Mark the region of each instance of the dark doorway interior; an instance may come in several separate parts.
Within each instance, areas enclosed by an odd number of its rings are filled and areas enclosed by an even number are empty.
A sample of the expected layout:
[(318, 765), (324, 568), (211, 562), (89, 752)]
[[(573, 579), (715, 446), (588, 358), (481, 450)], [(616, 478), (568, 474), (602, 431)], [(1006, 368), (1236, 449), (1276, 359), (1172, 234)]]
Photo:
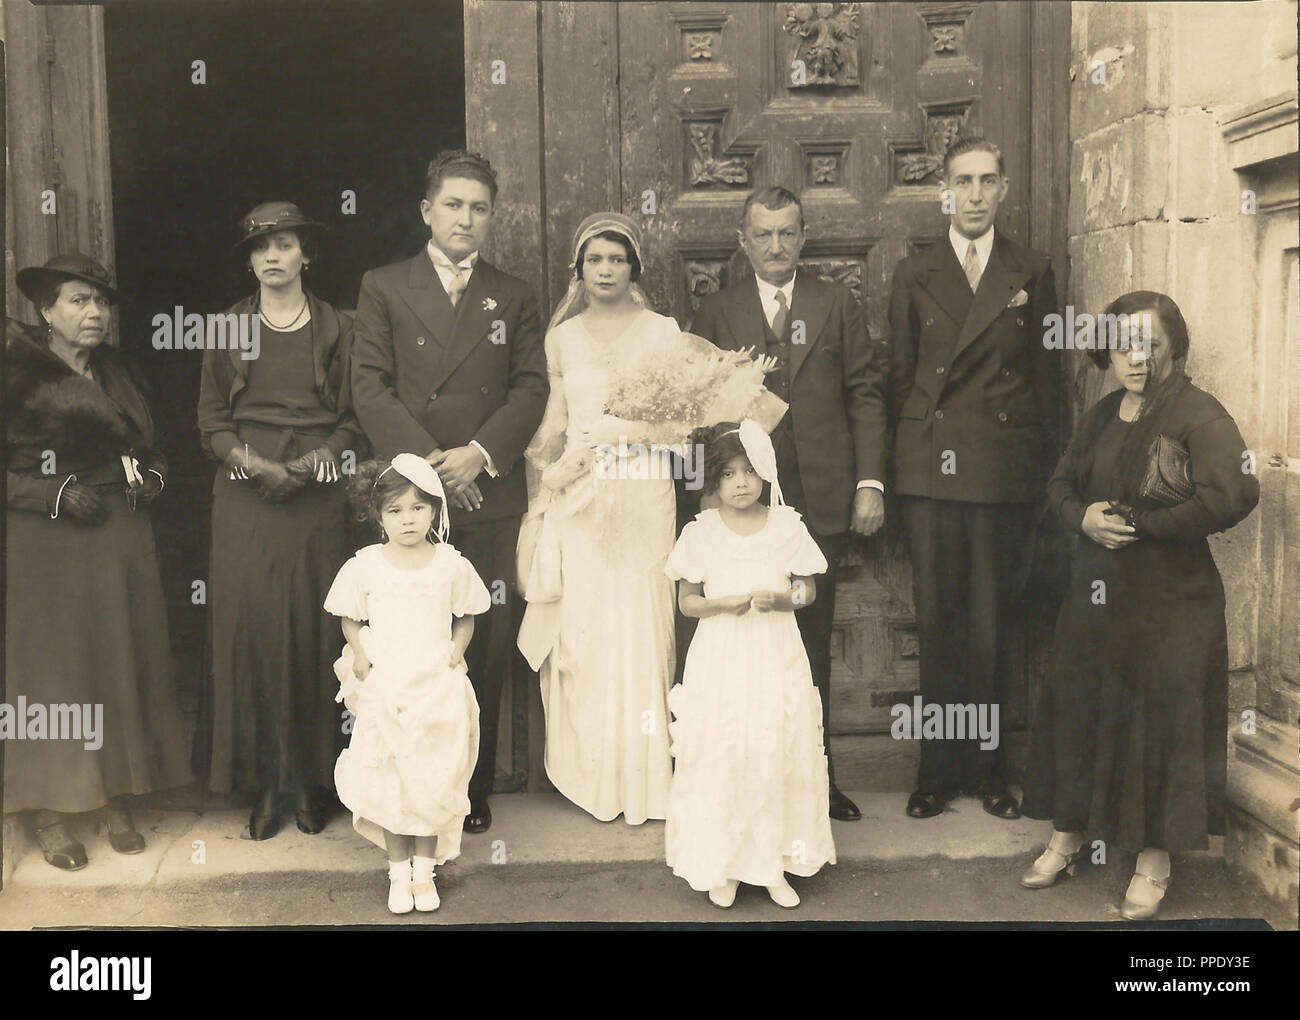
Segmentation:
[[(201, 456), (195, 416), (202, 353), (152, 349), (152, 317), (180, 305), (187, 312), (218, 312), (251, 290), (251, 278), (231, 257), (237, 219), (253, 206), (274, 198), (294, 201), (329, 226), (307, 284), (326, 300), (353, 309), (363, 271), (412, 254), (428, 236), (417, 211), (426, 163), (439, 149), (464, 145), (463, 15), (460, 0), (433, 0), (419, 4), (389, 0), (331, 0), (165, 4), (127, 0), (105, 7), (105, 34), (118, 280), (127, 298), (119, 311), (122, 346), (139, 360), (153, 387), (154, 410), (171, 471), (166, 494), (154, 511), (180, 693), (193, 719), (207, 609), (192, 602), (193, 581), (207, 577), (212, 465)], [(205, 61), (206, 84), (192, 83), (193, 61)], [(355, 192), (355, 215), (343, 213), (344, 191)]]

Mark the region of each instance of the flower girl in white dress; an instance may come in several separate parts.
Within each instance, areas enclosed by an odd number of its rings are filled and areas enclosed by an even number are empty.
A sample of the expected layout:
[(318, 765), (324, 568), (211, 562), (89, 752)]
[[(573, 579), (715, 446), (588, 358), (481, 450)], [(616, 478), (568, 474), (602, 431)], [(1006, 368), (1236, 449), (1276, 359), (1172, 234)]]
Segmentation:
[(445, 493), (436, 472), (422, 457), (403, 453), (388, 464), (372, 461), (359, 466), (349, 490), (356, 509), (378, 524), (384, 541), (361, 550), (341, 568), (325, 600), (326, 611), (340, 618), (347, 645), (334, 667), (340, 681), (339, 697), (356, 716), (349, 747), (340, 754), (334, 774), (339, 799), (352, 811), (355, 830), (388, 851), (390, 887), (387, 907), (394, 913), (435, 910), (439, 905), (433, 868), (459, 855), (463, 820), (469, 811), (468, 784), (478, 755), (478, 707), (463, 657), (474, 630), (473, 615), (489, 610), (490, 595), (469, 561), (447, 542), (448, 526)]
[[(669, 577), (678, 581), (681, 612), (701, 619), (685, 659), (684, 682), (669, 692), (671, 751), (676, 760), (666, 814), (666, 861), (675, 873), (721, 908), (732, 906), (739, 882), (765, 887), (778, 906), (795, 907), (800, 901), (784, 873), (809, 876), (836, 860), (827, 807), (829, 793), (820, 701), (793, 612), (817, 596), (812, 575), (824, 572), (828, 564), (796, 511), (782, 503), (771, 441), (755, 422), (725, 423), (708, 430), (703, 491), (716, 493), (721, 505), (701, 512), (684, 529), (664, 568)], [(772, 484), (771, 507), (759, 503), (764, 480)]]

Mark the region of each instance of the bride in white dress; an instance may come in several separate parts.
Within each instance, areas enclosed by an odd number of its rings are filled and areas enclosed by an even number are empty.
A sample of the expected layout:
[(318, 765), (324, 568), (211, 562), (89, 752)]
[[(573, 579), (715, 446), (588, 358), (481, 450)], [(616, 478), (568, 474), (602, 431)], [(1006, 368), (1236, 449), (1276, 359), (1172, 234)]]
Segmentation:
[(574, 275), (566, 298), (554, 315), (545, 342), (551, 390), (542, 425), (525, 453), (531, 506), (520, 530), (519, 579), (528, 604), (517, 643), (539, 675), (546, 722), (545, 770), (558, 791), (599, 820), (610, 821), (622, 814), (630, 825), (665, 817), (671, 774), (667, 698), (675, 667), (673, 593), (663, 567), (674, 544), (675, 498), (669, 455), (662, 452), (613, 457), (604, 446), (672, 441), (673, 428), (619, 420), (603, 413), (614, 367), (645, 345), (668, 341), (680, 333), (674, 320), (651, 311), (635, 282), (641, 269), (639, 228), (618, 213), (599, 213), (584, 219), (574, 238)]

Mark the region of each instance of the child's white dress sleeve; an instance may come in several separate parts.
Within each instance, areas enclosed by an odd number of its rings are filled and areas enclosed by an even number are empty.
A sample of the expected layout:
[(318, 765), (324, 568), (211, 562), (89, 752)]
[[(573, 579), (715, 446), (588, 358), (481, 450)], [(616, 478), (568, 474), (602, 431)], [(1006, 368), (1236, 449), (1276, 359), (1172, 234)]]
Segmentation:
[[(358, 554), (348, 560), (340, 569), (327, 594), (324, 604), (324, 610), (334, 616), (361, 622), (369, 619), (363, 574), (364, 570)], [(354, 653), (350, 644), (345, 643), (341, 655), (334, 663), (334, 670), (340, 685), (335, 701), (344, 703), (345, 707), (356, 715), (360, 682), (353, 673)], [(364, 647), (369, 628), (363, 627), (359, 639)]]
[(793, 576), (809, 576), (826, 572), (828, 568), (826, 559), (805, 525), (795, 511), (790, 511), (794, 519), (784, 542), (785, 568)]
[(705, 564), (701, 547), (704, 537), (700, 534), (701, 524), (697, 521), (692, 521), (686, 525), (666, 561), (664, 569), (666, 575), (673, 580), (684, 580), (694, 583), (702, 583), (705, 575)]
[(358, 554), (349, 559), (340, 569), (327, 594), (324, 604), (325, 611), (334, 616), (347, 618), (358, 621), (369, 620), (363, 580), (363, 569)]
[(468, 559), (456, 551), (456, 560), (453, 567), (450, 596), (450, 607), (454, 616), (477, 615), (487, 612), (491, 606), (491, 597), (483, 582)]

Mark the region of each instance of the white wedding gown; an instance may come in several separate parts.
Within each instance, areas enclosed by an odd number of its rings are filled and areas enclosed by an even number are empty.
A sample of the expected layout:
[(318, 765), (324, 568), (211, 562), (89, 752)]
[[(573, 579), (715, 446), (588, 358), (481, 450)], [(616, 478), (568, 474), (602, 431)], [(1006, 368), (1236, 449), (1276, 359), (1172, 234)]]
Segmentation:
[[(622, 815), (631, 825), (665, 817), (671, 776), (667, 697), (674, 670), (673, 588), (663, 569), (674, 543), (675, 497), (667, 453), (622, 458), (595, 478), (588, 473), (559, 489), (545, 489), (546, 510), (537, 557), (550, 570), (550, 582), (538, 582), (539, 565), (521, 562), (528, 605), (519, 644), (539, 672), (546, 725), (545, 765), (549, 779), (563, 795), (601, 821)], [(629, 353), (679, 331), (673, 319), (643, 309), (620, 336), (608, 341), (595, 340), (578, 316), (550, 330), (545, 341), (552, 394), (539, 436), (529, 451), (534, 469), (554, 460), (568, 435), (601, 419), (613, 367)], [(550, 455), (536, 456), (550, 435)]]

